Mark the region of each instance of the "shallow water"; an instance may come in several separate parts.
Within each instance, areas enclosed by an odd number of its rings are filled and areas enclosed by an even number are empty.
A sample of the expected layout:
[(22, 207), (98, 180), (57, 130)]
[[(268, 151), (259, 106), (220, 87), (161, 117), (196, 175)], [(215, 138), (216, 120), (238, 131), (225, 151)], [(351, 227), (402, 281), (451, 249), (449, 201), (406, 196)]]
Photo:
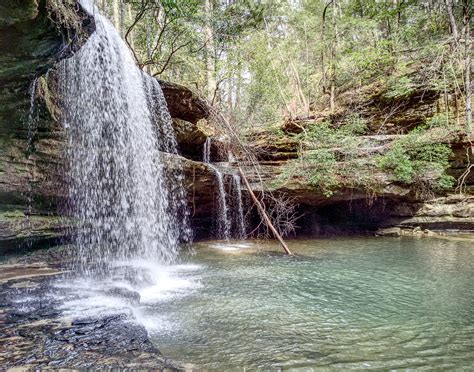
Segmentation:
[(303, 367), (354, 368), (466, 368), (474, 365), (474, 293), (472, 286), (474, 275), (474, 245), (470, 242), (435, 239), (395, 238), (347, 238), (298, 241), (290, 241), (290, 247), (298, 257), (284, 257), (275, 243), (202, 243), (196, 245), (195, 254), (182, 258), (187, 263), (168, 269), (166, 277), (170, 284), (143, 292), (139, 317), (148, 329), (153, 340), (167, 357), (205, 369), (279, 368), (308, 370)]

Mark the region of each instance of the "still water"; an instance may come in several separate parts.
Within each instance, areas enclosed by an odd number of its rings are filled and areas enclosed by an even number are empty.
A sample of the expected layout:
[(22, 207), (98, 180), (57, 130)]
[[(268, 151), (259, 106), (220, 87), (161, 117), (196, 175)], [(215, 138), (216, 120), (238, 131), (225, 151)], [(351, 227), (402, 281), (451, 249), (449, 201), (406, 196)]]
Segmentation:
[(473, 242), (437, 239), (395, 238), (335, 238), (330, 239), (290, 241), (289, 245), (297, 257), (282, 256), (277, 243), (226, 243), (212, 242), (196, 244), (194, 253), (183, 257), (183, 264), (169, 269), (163, 284), (168, 290), (141, 293), (142, 301), (141, 317), (153, 340), (167, 357), (203, 369), (231, 370), (256, 369), (312, 370), (308, 367), (347, 368), (430, 368), (445, 369), (474, 368), (474, 246)]

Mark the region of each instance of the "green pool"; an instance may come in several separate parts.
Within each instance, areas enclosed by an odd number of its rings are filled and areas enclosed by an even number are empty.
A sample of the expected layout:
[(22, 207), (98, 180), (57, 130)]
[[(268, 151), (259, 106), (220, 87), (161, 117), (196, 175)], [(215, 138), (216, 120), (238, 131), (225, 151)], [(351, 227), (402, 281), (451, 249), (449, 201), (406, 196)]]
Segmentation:
[(150, 293), (143, 293), (143, 318), (154, 341), (165, 355), (183, 363), (189, 363), (200, 369), (234, 370), (257, 369), (311, 370), (310, 367), (340, 368), (370, 368), (379, 369), (410, 368), (465, 369), (474, 368), (474, 245), (471, 241), (417, 238), (334, 238), (330, 239), (289, 241), (289, 246), (298, 255), (292, 258), (282, 255), (277, 243), (213, 242), (196, 244), (194, 253), (182, 257), (183, 263), (171, 270), (168, 278), (171, 285), (165, 295), (154, 296)]

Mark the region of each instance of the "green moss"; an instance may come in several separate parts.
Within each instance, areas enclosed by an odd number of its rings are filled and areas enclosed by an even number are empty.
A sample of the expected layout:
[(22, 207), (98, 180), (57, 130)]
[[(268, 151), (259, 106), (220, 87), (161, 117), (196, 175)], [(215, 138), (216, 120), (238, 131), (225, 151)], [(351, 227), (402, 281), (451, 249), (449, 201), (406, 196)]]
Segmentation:
[(4, 220), (5, 219), (13, 219), (13, 220), (17, 219), (21, 219), (25, 218), (25, 215), (23, 211), (21, 210), (16, 210), (18, 209), (14, 210), (0, 211), (0, 219)]
[(47, 76), (42, 76), (39, 80), (40, 93), (47, 110), (51, 117), (54, 121), (58, 121), (60, 116), (60, 110), (58, 106), (55, 101), (54, 94), (51, 90), (48, 84), (48, 80)]

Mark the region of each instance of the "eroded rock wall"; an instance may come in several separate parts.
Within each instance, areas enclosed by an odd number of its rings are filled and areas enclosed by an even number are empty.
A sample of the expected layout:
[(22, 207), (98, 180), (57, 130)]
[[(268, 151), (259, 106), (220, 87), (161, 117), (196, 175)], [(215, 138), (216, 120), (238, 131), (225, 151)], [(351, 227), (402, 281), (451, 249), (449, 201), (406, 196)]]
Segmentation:
[[(23, 242), (29, 244), (54, 240), (63, 236), (69, 222), (65, 222), (60, 215), (59, 206), (64, 199), (62, 162), (60, 158), (62, 144), (64, 139), (60, 126), (51, 116), (51, 112), (43, 105), (37, 105), (37, 99), (42, 89), (43, 82), (41, 78), (59, 59), (68, 57), (85, 42), (95, 26), (92, 18), (85, 13), (75, 0), (25, 0), (21, 1), (5, 0), (0, 5), (0, 90), (0, 239), (2, 247), (11, 248)], [(32, 112), (35, 119), (33, 124), (29, 113), (33, 100), (36, 106)]]

